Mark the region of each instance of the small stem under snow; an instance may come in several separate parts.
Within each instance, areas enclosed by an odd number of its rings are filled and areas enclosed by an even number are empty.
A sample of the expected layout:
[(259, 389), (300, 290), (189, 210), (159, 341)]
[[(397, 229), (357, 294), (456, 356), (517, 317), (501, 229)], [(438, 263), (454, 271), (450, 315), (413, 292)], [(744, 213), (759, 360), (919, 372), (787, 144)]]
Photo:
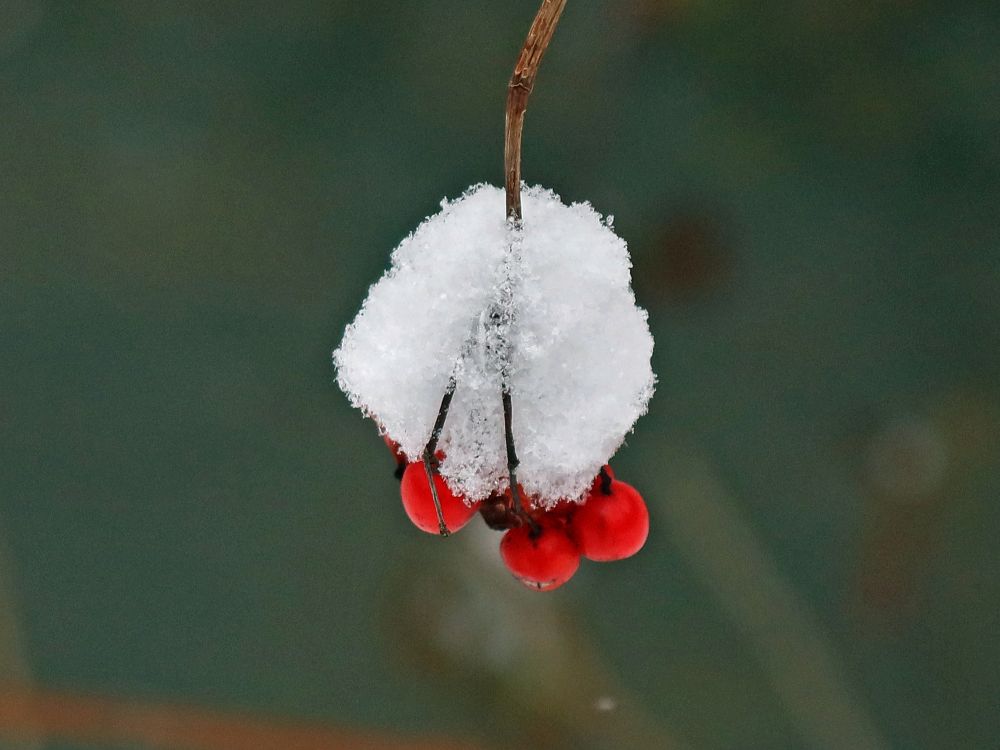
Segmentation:
[[(516, 233), (521, 230), (522, 215), (521, 200), (521, 148), (524, 119), (528, 102), (542, 58), (552, 38), (554, 31), (567, 0), (543, 0), (529, 31), (513, 71), (508, 87), (505, 115), (505, 149), (504, 153), (506, 214), (512, 232)], [(537, 523), (523, 508), (516, 476), (518, 462), (512, 428), (512, 398), (505, 371), (502, 383), (502, 393), (507, 463), (513, 511), (530, 525), (534, 533), (540, 531)]]
[(603, 495), (610, 495), (611, 493), (612, 478), (604, 466), (602, 466), (599, 473), (600, 483), (600, 489)]
[[(522, 216), (520, 194), (521, 143), (524, 119), (528, 99), (532, 91), (542, 57), (550, 42), (556, 26), (567, 0), (543, 0), (525, 40), (508, 86), (505, 116), (505, 149), (504, 154), (505, 176), (506, 215), (513, 232), (520, 232)], [(440, 535), (446, 536), (450, 534), (444, 519), (434, 479), (437, 469), (436, 448), (445, 424), (456, 386), (456, 379), (452, 375), (445, 392), (429, 440), (422, 454), (422, 458), (439, 524)], [(504, 418), (505, 444), (513, 512), (536, 531), (540, 530), (537, 523), (524, 509), (516, 479), (518, 462), (512, 428), (512, 399), (505, 372), (501, 384)]]
[(445, 522), (434, 478), (437, 468), (436, 448), (442, 432), (456, 387), (456, 379), (453, 374), (449, 380), (429, 439), (424, 449), (422, 457), (439, 526), (439, 532), (441, 536), (448, 536), (450, 532)]

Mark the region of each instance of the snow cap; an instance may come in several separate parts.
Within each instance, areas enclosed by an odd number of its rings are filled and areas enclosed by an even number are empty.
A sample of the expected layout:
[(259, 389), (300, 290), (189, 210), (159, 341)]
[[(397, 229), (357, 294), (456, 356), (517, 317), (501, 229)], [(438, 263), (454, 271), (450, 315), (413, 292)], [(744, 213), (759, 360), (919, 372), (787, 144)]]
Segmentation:
[(393, 251), (390, 270), (375, 284), (333, 356), (338, 382), (353, 405), (378, 422), (411, 460), (420, 460), (450, 379), (456, 378), (455, 393), (439, 443), (446, 456), (439, 469), (451, 489), (471, 502), (508, 487), (501, 388), (505, 380), (511, 393), (513, 435), (519, 460), (518, 480), (525, 492), (547, 507), (562, 499), (580, 499), (647, 407), (656, 380), (651, 368), (652, 340), (645, 311), (636, 306), (630, 283), (630, 261), (626, 244), (588, 203), (564, 204), (554, 192), (536, 186), (522, 190), (523, 224), (519, 231), (506, 222), (504, 191), (490, 185), (476, 185), (426, 220)]

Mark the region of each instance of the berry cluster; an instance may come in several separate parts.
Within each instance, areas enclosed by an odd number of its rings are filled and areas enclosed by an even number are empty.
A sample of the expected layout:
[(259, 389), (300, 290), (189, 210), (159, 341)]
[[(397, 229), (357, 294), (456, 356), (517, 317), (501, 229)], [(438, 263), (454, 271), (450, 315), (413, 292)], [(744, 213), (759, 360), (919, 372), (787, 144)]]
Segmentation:
[[(446, 536), (464, 526), (478, 511), (489, 527), (505, 532), (500, 548), (502, 560), (518, 580), (535, 590), (551, 590), (565, 583), (578, 569), (581, 557), (599, 561), (622, 559), (638, 552), (648, 535), (648, 510), (635, 488), (616, 480), (607, 465), (593, 479), (589, 472), (607, 461), (646, 409), (656, 381), (651, 365), (653, 342), (646, 313), (635, 304), (627, 245), (613, 230), (612, 217), (602, 217), (587, 203), (566, 204), (552, 191), (524, 185), (521, 178), (521, 138), (528, 97), (566, 0), (543, 0), (520, 52), (507, 88), (504, 136), (504, 187), (476, 185), (429, 217), (392, 252), (392, 267), (373, 287), (333, 356), (339, 384), (353, 404), (375, 420), (396, 458), (404, 508), (414, 524), (426, 532)], [(553, 415), (585, 415), (586, 419), (553, 419)], [(524, 460), (520, 483), (518, 448)]]
[[(478, 511), (490, 528), (505, 532), (500, 544), (501, 558), (513, 575), (527, 587), (537, 590), (553, 590), (568, 581), (579, 568), (581, 557), (601, 562), (624, 559), (639, 551), (647, 538), (649, 527), (648, 511), (640, 493), (629, 484), (616, 480), (610, 466), (604, 466), (582, 502), (562, 502), (547, 510), (526, 497), (526, 507), (518, 507), (510, 491), (495, 493), (485, 500), (470, 505), (452, 492), (442, 477), (422, 462), (408, 463), (387, 439), (396, 454), (401, 478), (401, 493), (404, 510), (417, 528), (432, 534), (455, 532), (465, 526)], [(435, 493), (431, 488), (429, 476), (433, 479)]]

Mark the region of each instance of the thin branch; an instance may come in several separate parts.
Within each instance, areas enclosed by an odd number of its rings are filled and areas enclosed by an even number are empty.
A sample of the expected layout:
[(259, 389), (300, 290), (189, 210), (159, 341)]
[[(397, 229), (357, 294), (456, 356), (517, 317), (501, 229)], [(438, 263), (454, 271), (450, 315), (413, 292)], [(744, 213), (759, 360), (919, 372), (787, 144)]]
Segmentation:
[(523, 126), (528, 99), (532, 91), (542, 57), (548, 46), (567, 0), (544, 0), (536, 15), (521, 51), (508, 86), (506, 109), (504, 162), (505, 170), (506, 216), (517, 225), (522, 219), (520, 194), (521, 174), (521, 146)]
[[(542, 57), (550, 42), (557, 23), (565, 6), (566, 0), (543, 0), (526, 38), (509, 83), (505, 114), (505, 175), (506, 215), (515, 231), (519, 231), (522, 218), (520, 192), (521, 141), (525, 112)], [(449, 531), (446, 525), (433, 479), (437, 471), (436, 446), (444, 426), (457, 382), (453, 375), (444, 394), (431, 435), (422, 457), (439, 523), (439, 531), (442, 536), (448, 536)], [(507, 463), (514, 512), (537, 530), (537, 524), (524, 510), (517, 484), (516, 471), (518, 464), (512, 429), (512, 401), (506, 375), (502, 383), (502, 393)]]
[[(542, 58), (550, 42), (567, 0), (543, 0), (531, 26), (515, 66), (508, 87), (505, 115), (505, 149), (504, 153), (505, 171), (506, 216), (514, 232), (520, 232), (522, 218), (521, 199), (521, 147), (524, 119), (528, 102)], [(539, 527), (532, 517), (524, 511), (516, 476), (518, 464), (512, 427), (512, 398), (506, 373), (502, 382), (502, 399), (504, 416), (505, 442), (510, 489), (514, 513), (526, 521), (537, 534)]]
[(436, 448), (444, 427), (457, 384), (454, 373), (450, 379), (442, 399), (436, 419), (429, 440), (424, 449), (422, 458), (439, 526), (439, 535), (444, 536), (449, 536), (450, 532), (445, 522), (434, 478), (437, 468)]

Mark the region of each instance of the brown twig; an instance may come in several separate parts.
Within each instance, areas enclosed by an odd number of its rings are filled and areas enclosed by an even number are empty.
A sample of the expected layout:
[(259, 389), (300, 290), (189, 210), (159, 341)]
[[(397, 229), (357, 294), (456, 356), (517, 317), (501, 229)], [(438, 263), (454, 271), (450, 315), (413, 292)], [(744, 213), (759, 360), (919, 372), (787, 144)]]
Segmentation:
[[(552, 38), (556, 26), (565, 6), (566, 0), (543, 0), (531, 26), (513, 71), (508, 87), (505, 115), (505, 148), (504, 152), (505, 176), (506, 216), (514, 232), (520, 232), (522, 218), (521, 197), (521, 148), (524, 119), (528, 102), (542, 58)], [(513, 511), (538, 533), (539, 526), (523, 508), (516, 476), (518, 461), (512, 429), (512, 398), (506, 375), (502, 383), (502, 399), (508, 472)]]
[(528, 99), (532, 91), (541, 60), (548, 46), (567, 0), (544, 0), (536, 15), (521, 51), (508, 86), (505, 126), (505, 149), (504, 153), (505, 173), (506, 215), (514, 224), (519, 224), (522, 218), (520, 194), (521, 174), (521, 146), (523, 126)]
[(437, 470), (436, 448), (444, 426), (457, 383), (454, 374), (450, 379), (444, 395), (428, 442), (422, 454), (422, 458), (439, 526), (439, 536), (448, 537), (450, 533), (445, 521), (434, 477)]
[[(521, 145), (524, 119), (528, 102), (542, 58), (552, 37), (567, 0), (543, 0), (527, 35), (509, 82), (505, 113), (505, 146), (504, 153), (505, 175), (506, 215), (514, 231), (520, 231), (522, 216), (520, 193), (521, 173)], [(448, 536), (449, 532), (444, 520), (433, 479), (437, 470), (434, 452), (445, 423), (456, 385), (453, 375), (444, 394), (430, 438), (422, 456), (439, 524), (440, 536)], [(516, 477), (518, 463), (512, 429), (512, 399), (506, 374), (502, 383), (502, 400), (504, 416), (505, 442), (513, 512), (537, 531), (537, 524), (523, 509)], [(499, 313), (495, 308), (490, 318), (499, 319)]]

